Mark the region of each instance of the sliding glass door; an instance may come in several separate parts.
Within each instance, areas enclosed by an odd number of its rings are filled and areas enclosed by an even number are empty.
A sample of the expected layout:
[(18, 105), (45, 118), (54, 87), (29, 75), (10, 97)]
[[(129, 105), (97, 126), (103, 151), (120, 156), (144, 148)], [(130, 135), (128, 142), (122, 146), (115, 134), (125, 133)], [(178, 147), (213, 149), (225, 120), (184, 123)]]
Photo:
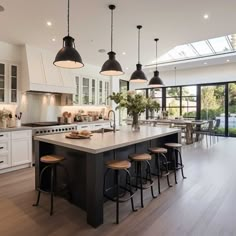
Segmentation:
[(200, 86), (201, 90), (201, 102), (200, 106), (201, 110), (200, 111), (201, 119), (204, 120), (214, 120), (214, 125), (216, 133), (216, 134), (225, 136), (226, 134), (226, 119), (225, 113), (226, 115), (225, 102), (225, 96), (226, 86), (225, 84), (221, 84), (219, 85), (202, 85)]
[(232, 137), (236, 137), (236, 83), (229, 83), (228, 86), (228, 136)]

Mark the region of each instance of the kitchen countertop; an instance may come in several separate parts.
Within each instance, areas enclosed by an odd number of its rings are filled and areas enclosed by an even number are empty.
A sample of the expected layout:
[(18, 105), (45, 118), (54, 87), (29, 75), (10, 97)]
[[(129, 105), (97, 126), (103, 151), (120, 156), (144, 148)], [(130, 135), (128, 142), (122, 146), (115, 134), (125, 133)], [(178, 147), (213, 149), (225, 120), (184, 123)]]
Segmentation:
[(31, 127), (21, 126), (22, 127), (18, 127), (6, 128), (0, 128), (0, 132), (6, 132), (17, 131), (28, 130), (32, 130), (32, 128)]
[(111, 121), (109, 120), (97, 120), (95, 121), (90, 121), (92, 122), (87, 121), (79, 122), (73, 122), (72, 124), (84, 125), (87, 124), (85, 125), (90, 124), (105, 123), (107, 123)]
[(71, 139), (65, 138), (65, 133), (56, 134), (43, 136), (38, 136), (34, 137), (34, 140), (40, 141), (65, 147), (85, 152), (96, 154), (126, 146), (143, 142), (157, 138), (177, 133), (182, 131), (180, 129), (163, 127), (157, 127), (141, 126), (140, 131), (136, 132), (131, 131), (131, 127), (121, 127), (120, 130), (114, 133), (112, 132), (108, 132), (103, 134), (101, 133), (94, 133), (90, 139)]

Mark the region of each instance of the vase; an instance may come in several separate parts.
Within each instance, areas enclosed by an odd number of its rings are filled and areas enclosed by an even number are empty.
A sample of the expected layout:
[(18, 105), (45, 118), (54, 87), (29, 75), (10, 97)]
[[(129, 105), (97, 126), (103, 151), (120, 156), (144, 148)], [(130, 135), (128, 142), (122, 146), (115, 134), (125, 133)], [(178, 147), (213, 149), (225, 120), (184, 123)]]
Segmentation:
[(132, 124), (132, 131), (139, 131), (140, 129), (139, 118), (139, 114), (138, 113), (134, 113), (132, 117), (133, 117)]

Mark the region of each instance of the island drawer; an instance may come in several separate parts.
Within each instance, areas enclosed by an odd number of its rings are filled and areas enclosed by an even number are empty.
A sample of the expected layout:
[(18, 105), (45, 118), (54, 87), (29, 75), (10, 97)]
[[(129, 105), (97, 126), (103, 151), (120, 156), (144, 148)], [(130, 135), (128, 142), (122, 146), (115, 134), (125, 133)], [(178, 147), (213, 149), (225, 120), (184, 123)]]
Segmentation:
[(10, 159), (9, 154), (5, 153), (7, 154), (0, 154), (0, 169), (4, 169), (5, 168), (10, 167)]
[(9, 141), (0, 141), (0, 153), (5, 153), (9, 151)]
[(3, 140), (8, 140), (10, 137), (10, 132), (0, 132), (0, 141)]

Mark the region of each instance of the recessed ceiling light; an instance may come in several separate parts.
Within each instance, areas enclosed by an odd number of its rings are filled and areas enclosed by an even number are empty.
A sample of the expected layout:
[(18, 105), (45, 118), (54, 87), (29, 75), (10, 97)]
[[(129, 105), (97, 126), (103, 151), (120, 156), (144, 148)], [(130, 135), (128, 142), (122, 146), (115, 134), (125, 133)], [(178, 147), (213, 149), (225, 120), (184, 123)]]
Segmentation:
[(122, 55), (126, 55), (126, 52), (122, 52)]
[(107, 51), (104, 49), (99, 49), (98, 52), (101, 53), (105, 53)]
[(229, 58), (228, 60), (227, 58), (226, 62), (230, 62)]
[(51, 21), (47, 21), (47, 26), (52, 26), (52, 22)]
[(204, 14), (204, 17), (203, 15), (204, 19), (208, 19), (209, 17), (209, 15), (208, 14)]
[(204, 61), (204, 65), (207, 65), (209, 63), (205, 62)]
[(55, 42), (57, 40), (54, 38), (52, 38), (52, 41)]
[(127, 66), (126, 70), (130, 69), (128, 68)]
[(0, 12), (3, 12), (4, 11), (4, 7), (0, 5)]

